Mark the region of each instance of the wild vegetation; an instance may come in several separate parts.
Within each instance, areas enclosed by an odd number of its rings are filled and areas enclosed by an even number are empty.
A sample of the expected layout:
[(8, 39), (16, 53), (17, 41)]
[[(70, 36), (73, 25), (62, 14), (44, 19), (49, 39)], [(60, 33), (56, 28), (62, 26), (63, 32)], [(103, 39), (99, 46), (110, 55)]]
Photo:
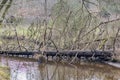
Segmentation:
[[(51, 4), (48, 0), (44, 0), (41, 3), (43, 9), (41, 9), (42, 14), (37, 16), (38, 17), (34, 16), (34, 19), (28, 24), (21, 24), (27, 22), (23, 17), (19, 16), (14, 16), (14, 14), (11, 15), (13, 16), (9, 16), (12, 9), (12, 8), (16, 8), (13, 6), (17, 6), (17, 2), (14, 0), (2, 0), (0, 4), (0, 13), (1, 17), (0, 26), (0, 37), (1, 35), (0, 42), (1, 50), (19, 50), (25, 51), (25, 50), (29, 51), (38, 50), (36, 51), (43, 50), (111, 50), (115, 51), (114, 50), (120, 47), (120, 42), (119, 44), (120, 38), (120, 27), (119, 25), (120, 19), (119, 15), (120, 11), (119, 4), (120, 4), (119, 0), (68, 0), (58, 0), (50, 1), (55, 2), (49, 10), (49, 5)], [(30, 1), (26, 0), (26, 3)], [(31, 7), (34, 8), (34, 6)], [(30, 11), (29, 8), (28, 11)], [(42, 19), (41, 16), (41, 15), (42, 15)]]

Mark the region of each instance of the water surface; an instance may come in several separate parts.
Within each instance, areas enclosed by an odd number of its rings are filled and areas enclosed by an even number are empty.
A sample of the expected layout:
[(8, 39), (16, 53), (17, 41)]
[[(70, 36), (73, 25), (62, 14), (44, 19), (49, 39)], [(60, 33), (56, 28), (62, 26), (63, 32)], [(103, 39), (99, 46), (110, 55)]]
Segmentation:
[(120, 80), (120, 68), (119, 68), (105, 64), (101, 63), (87, 63), (81, 62), (78, 64), (74, 64), (58, 63), (50, 61), (47, 63), (41, 63), (41, 64), (36, 61), (37, 60), (21, 58), (9, 57), (0, 57), (0, 66), (6, 66), (10, 68), (10, 80)]

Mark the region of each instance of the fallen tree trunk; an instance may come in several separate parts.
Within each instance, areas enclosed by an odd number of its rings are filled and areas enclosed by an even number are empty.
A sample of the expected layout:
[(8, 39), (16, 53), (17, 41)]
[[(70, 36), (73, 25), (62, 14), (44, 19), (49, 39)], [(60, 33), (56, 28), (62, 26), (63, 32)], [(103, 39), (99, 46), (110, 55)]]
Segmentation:
[(21, 51), (0, 51), (1, 56), (2, 55), (9, 56), (25, 56), (29, 57), (30, 56), (34, 56), (34, 53), (36, 52), (31, 52), (23, 51), (19, 52)]
[(51, 51), (45, 51), (44, 54), (45, 55), (48, 57), (50, 56), (53, 57), (57, 56), (60, 57), (67, 57), (72, 58), (73, 57), (80, 58), (91, 59), (92, 58), (102, 60), (108, 60), (112, 59), (112, 52), (108, 51), (99, 51), (95, 50), (97, 51), (63, 51), (57, 52), (53, 51), (55, 52)]
[(49, 57), (53, 57), (51, 58), (56, 57), (69, 57), (70, 58), (75, 57), (80, 58), (84, 58), (88, 59), (89, 58), (93, 58), (97, 59), (104, 60), (112, 59), (112, 52), (108, 51), (100, 51), (94, 50), (96, 51), (58, 51), (60, 52), (54, 51), (50, 51), (36, 52), (28, 52), (24, 51), (26, 52), (22, 51), (24, 52), (14, 51), (0, 51), (0, 54), (8, 56), (25, 56), (29, 57), (30, 56), (34, 56), (37, 52), (37, 54), (41, 54), (46, 57), (48, 58)]

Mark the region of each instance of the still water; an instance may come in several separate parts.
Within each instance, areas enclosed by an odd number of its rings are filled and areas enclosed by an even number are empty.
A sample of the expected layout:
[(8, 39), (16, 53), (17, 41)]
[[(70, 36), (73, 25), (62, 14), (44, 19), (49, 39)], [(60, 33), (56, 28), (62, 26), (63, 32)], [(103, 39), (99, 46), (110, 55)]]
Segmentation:
[(106, 64), (100, 63), (84, 63), (82, 62), (78, 64), (74, 64), (74, 65), (72, 64), (58, 63), (50, 61), (46, 63), (39, 64), (36, 60), (30, 59), (21, 58), (9, 57), (0, 57), (0, 66), (6, 66), (10, 68), (10, 80), (120, 80), (120, 68), (117, 68)]

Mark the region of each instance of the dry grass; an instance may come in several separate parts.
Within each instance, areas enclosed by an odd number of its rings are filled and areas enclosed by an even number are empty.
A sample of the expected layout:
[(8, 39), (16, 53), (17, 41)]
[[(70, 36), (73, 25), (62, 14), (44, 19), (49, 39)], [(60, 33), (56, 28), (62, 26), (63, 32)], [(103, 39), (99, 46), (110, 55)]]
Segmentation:
[(0, 67), (0, 80), (10, 80), (10, 69), (6, 67)]

